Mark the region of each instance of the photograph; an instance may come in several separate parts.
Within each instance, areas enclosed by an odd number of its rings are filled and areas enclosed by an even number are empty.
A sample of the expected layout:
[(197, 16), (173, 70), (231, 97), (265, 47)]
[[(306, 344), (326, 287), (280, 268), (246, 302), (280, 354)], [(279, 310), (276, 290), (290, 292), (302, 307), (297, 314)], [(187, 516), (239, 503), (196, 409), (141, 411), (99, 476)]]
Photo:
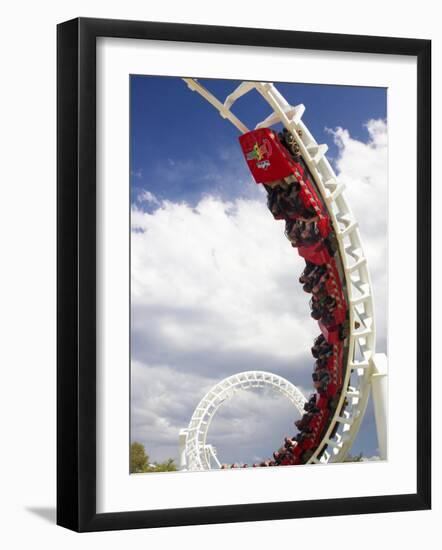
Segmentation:
[(387, 292), (388, 274), (388, 137), (387, 88), (291, 82), (254, 82), (179, 76), (129, 75), (130, 101), (130, 466), (130, 474), (326, 464), (388, 460), (387, 358), (388, 354)]

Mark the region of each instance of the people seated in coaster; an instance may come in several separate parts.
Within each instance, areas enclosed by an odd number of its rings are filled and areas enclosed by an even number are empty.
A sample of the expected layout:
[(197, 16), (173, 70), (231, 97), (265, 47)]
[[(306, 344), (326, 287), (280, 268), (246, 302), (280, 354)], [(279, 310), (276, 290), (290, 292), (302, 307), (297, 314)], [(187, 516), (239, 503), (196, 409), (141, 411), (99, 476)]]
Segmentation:
[(300, 277), (299, 276), (299, 281), (302, 285), (303, 284), (307, 283), (310, 279), (311, 274), (317, 267), (314, 263), (307, 261), (306, 262), (306, 266), (303, 271)]
[(330, 314), (332, 314), (336, 306), (336, 302), (335, 298), (327, 294), (321, 298), (319, 298), (313, 295), (313, 296), (310, 302), (311, 310), (311, 315), (314, 319), (319, 320), (323, 320), (324, 317), (330, 318)]
[(280, 448), (279, 450), (274, 452), (273, 455), (274, 461), (277, 463), (275, 464), (280, 464), (283, 459), (284, 458), (286, 453), (286, 449)]
[(325, 341), (319, 345), (314, 344), (314, 345), (311, 349), (312, 356), (316, 359), (328, 359), (333, 353), (333, 346), (327, 342)]
[[(313, 384), (315, 388), (317, 390), (319, 394), (325, 394), (327, 390), (327, 387), (330, 381), (330, 374), (327, 372), (326, 374), (319, 379), (320, 378), (317, 379), (313, 378)], [(312, 377), (317, 374), (318, 373), (313, 373)]]
[(285, 234), (291, 243), (293, 247), (301, 246), (301, 233), (303, 229), (304, 222), (298, 220), (294, 220), (288, 219), (290, 220), (286, 220), (285, 230)]
[(317, 284), (311, 288), (311, 292), (315, 298), (319, 300), (324, 298), (328, 295), (327, 290), (325, 286), (325, 284)]
[(322, 345), (327, 343), (327, 342), (324, 335), (321, 333), (315, 338), (314, 342), (314, 346), (318, 346), (318, 347)]
[(284, 439), (284, 444), (285, 448), (289, 450), (289, 451), (293, 451), (297, 444), (296, 440), (287, 436)]
[(306, 206), (303, 201), (299, 193), (293, 201), (292, 212), (293, 210), (293, 215), (302, 221), (307, 222), (317, 222), (319, 219), (316, 212), (312, 206)]
[(321, 321), (327, 326), (332, 326), (335, 322), (334, 314), (333, 313), (336, 307), (336, 301), (334, 297), (328, 295), (322, 302), (322, 310)]
[(327, 269), (323, 266), (321, 266), (322, 268), (321, 270), (312, 282), (313, 286), (313, 292), (315, 292), (315, 288), (317, 287), (321, 287), (325, 286), (326, 281), (328, 280), (329, 276)]
[(285, 233), (287, 237), (291, 242), (292, 246), (297, 247), (301, 246), (303, 247), (307, 247), (317, 243), (322, 239), (319, 230), (315, 221), (306, 221), (299, 219), (294, 220), (292, 219), (286, 219), (286, 228)]
[(323, 368), (320, 369), (312, 373), (312, 378), (314, 382), (320, 381), (327, 380), (327, 384), (330, 379), (330, 374), (328, 370)]
[(298, 219), (307, 223), (315, 223), (319, 219), (316, 212), (312, 206), (305, 206), (300, 194), (300, 184), (297, 181), (287, 184), (282, 183), (273, 187), (267, 185), (266, 188), (268, 193), (267, 202), (267, 206), (275, 219)]
[(272, 188), (267, 188), (268, 190), (267, 204), (268, 208), (272, 214), (275, 219), (284, 219), (284, 212), (280, 205), (279, 197), (282, 189), (278, 186), (276, 186)]
[(313, 292), (312, 291), (312, 286), (310, 282), (308, 282), (304, 284), (303, 287), (304, 292), (309, 293)]
[(311, 274), (310, 281), (312, 285), (313, 288), (323, 283), (327, 280), (328, 276), (327, 268), (325, 266), (321, 265), (316, 267), (318, 268)]
[(329, 276), (327, 270), (324, 268), (322, 268), (321, 271), (315, 272), (312, 277), (311, 283), (312, 289), (312, 294), (318, 297), (322, 297), (326, 295), (328, 291), (325, 284)]
[(320, 412), (320, 410), (316, 405), (316, 394), (313, 394), (314, 400), (311, 399), (305, 403), (303, 408), (306, 412), (310, 412), (311, 413), (316, 414)]
[(327, 345), (326, 346), (322, 346), (319, 351), (318, 358), (321, 359), (325, 358), (326, 359), (330, 358), (333, 354), (333, 345), (327, 343)]
[(302, 275), (299, 280), (303, 286), (303, 290), (307, 292), (315, 292), (317, 295), (323, 288), (325, 292), (325, 282), (328, 277), (327, 271), (324, 266), (314, 266), (306, 275)]
[(316, 320), (320, 320), (322, 316), (323, 312), (321, 305), (321, 301), (317, 300), (313, 297), (310, 302), (311, 312), (311, 317)]
[(313, 432), (309, 432), (303, 431), (297, 434), (296, 439), (298, 443), (298, 444), (303, 442), (308, 439), (310, 439), (314, 437), (314, 433)]
[(304, 213), (305, 208), (301, 198), (299, 194), (300, 188), (299, 182), (295, 181), (288, 186), (288, 188), (279, 193), (278, 197), (278, 201), (280, 209), (284, 212), (284, 217), (294, 219), (300, 217), (302, 213)]
[(302, 418), (294, 422), (295, 427), (299, 430), (303, 430), (303, 429), (307, 428), (314, 415), (310, 412), (303, 414)]
[(325, 326), (329, 327), (335, 324), (335, 319), (333, 313), (329, 311), (325, 310), (322, 315), (321, 320)]
[(319, 242), (322, 238), (317, 225), (316, 221), (306, 221), (300, 235), (300, 239), (301, 246), (306, 247), (310, 246)]
[(307, 292), (312, 292), (319, 293), (320, 289), (325, 288), (325, 282), (328, 278), (327, 269), (323, 266), (315, 266), (305, 274), (302, 274), (299, 280), (302, 285), (303, 283), (303, 289)]
[(322, 358), (318, 358), (315, 362), (314, 370), (315, 372), (320, 370), (327, 369), (328, 359), (323, 357)]

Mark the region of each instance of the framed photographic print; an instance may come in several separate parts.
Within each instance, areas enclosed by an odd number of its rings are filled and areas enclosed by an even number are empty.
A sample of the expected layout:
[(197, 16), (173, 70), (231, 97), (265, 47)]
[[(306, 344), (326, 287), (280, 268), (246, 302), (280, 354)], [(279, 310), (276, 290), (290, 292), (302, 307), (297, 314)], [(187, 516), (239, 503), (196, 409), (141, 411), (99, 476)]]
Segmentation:
[(89, 531), (427, 509), (431, 503), (430, 186), (430, 41), (424, 40), (81, 18), (58, 25), (58, 524), (79, 531)]

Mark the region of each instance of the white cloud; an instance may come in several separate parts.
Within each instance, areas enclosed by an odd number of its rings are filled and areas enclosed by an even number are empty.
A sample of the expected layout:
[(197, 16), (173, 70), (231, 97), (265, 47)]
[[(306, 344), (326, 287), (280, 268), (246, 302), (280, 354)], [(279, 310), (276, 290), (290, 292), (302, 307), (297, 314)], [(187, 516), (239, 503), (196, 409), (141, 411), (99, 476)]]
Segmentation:
[(339, 155), (336, 161), (337, 174), (340, 181), (346, 185), (346, 196), (359, 224), (361, 236), (367, 258), (372, 279), (375, 302), (378, 340), (378, 344), (381, 351), (386, 351), (387, 311), (387, 199), (388, 138), (387, 125), (384, 120), (369, 120), (366, 125), (369, 137), (367, 144), (353, 138), (347, 130), (340, 128), (330, 131), (339, 150)]
[[(318, 331), (314, 322), (305, 322), (308, 309), (308, 296), (300, 289), (297, 279), (304, 265), (283, 235), (284, 224), (273, 220), (264, 203), (252, 200), (238, 200), (232, 203), (206, 196), (194, 209), (184, 203), (165, 202), (154, 213), (146, 213), (134, 208), (132, 215), (132, 294), (133, 304), (141, 308), (156, 309), (156, 325), (168, 346), (178, 350), (224, 351), (228, 350), (247, 351), (295, 360), (300, 354), (305, 355), (306, 345)], [(133, 318), (133, 327), (141, 329)], [(185, 312), (185, 317), (173, 314)]]
[(137, 200), (140, 203), (146, 202), (147, 203), (158, 205), (160, 204), (160, 202), (154, 194), (147, 190), (144, 190), (139, 193)]
[(163, 364), (149, 366), (132, 360), (131, 371), (131, 421), (132, 440), (143, 441), (152, 460), (162, 460), (166, 457), (157, 451), (160, 446), (169, 448), (167, 456), (175, 457), (177, 455), (178, 435), (180, 429), (186, 427), (196, 405), (207, 390), (217, 381), (206, 377), (189, 373), (182, 373)]
[(365, 143), (351, 137), (348, 131), (341, 128), (331, 131), (334, 140), (339, 150), (339, 155), (336, 161), (339, 179), (346, 185), (346, 194), (350, 204), (358, 219), (361, 229), (367, 240), (376, 237), (385, 237), (387, 222), (386, 210), (387, 206), (387, 165), (388, 159), (387, 136), (387, 126), (384, 120), (370, 120), (366, 125), (369, 136), (369, 141)]

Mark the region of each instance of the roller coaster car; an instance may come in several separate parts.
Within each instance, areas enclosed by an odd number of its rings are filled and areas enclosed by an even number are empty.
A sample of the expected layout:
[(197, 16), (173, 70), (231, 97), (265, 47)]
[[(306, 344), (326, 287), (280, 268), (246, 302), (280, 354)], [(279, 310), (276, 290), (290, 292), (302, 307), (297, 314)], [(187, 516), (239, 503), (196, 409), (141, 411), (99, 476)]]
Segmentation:
[(323, 242), (320, 242), (312, 246), (304, 247), (302, 246), (298, 247), (298, 251), (299, 255), (303, 257), (307, 261), (308, 261), (317, 265), (322, 265), (328, 263), (330, 260), (330, 255), (326, 247)]
[(314, 441), (317, 439), (324, 426), (329, 415), (328, 399), (325, 397), (320, 397), (323, 401), (323, 407), (321, 408), (321, 412), (315, 415), (311, 419), (308, 424), (308, 428), (313, 435), (310, 439)]
[(276, 133), (272, 130), (268, 128), (263, 128), (243, 134), (239, 138), (240, 144), (247, 163), (256, 183), (268, 183), (280, 180), (293, 174), (295, 164), (288, 151), (281, 143)]
[(326, 324), (321, 321), (318, 323), (322, 333), (326, 339), (330, 344), (339, 344), (348, 337), (349, 333), (349, 322), (347, 318), (347, 311), (346, 308), (343, 312), (339, 313), (339, 317), (336, 319), (341, 322), (334, 324)]
[(327, 387), (327, 388), (326, 392), (327, 396), (331, 397), (335, 396), (338, 390), (339, 389), (337, 384), (333, 382), (330, 382)]
[(342, 324), (346, 320), (346, 316), (347, 310), (342, 304), (336, 304), (326, 320), (322, 323), (326, 326), (331, 327), (335, 327)]
[(319, 320), (319, 326), (321, 330), (328, 342), (332, 344), (336, 344), (340, 343), (341, 339), (341, 325), (328, 326), (323, 323)]
[[(309, 180), (307, 172), (299, 161), (298, 155), (294, 158), (290, 152), (274, 131), (268, 128), (263, 128), (243, 134), (238, 138), (246, 161), (256, 183), (274, 185), (293, 175), (301, 185), (299, 195), (307, 214), (307, 218), (315, 218), (320, 235), (324, 238), (330, 234), (331, 230), (328, 216), (312, 184)], [(276, 219), (282, 219), (279, 215), (272, 212)], [(288, 214), (288, 218), (294, 217)]]
[(293, 453), (295, 459), (300, 458), (301, 454), (303, 453), (303, 449), (301, 445), (302, 444), (299, 444), (294, 448)]
[(317, 403), (317, 407), (321, 409), (322, 410), (327, 410), (329, 405), (329, 400), (324, 396), (318, 396)]
[(328, 369), (331, 373), (332, 372), (335, 370), (335, 357), (334, 355), (329, 358), (328, 359), (326, 365), (327, 371)]
[(307, 439), (303, 441), (300, 445), (301, 445), (303, 451), (308, 450), (312, 450), (316, 445), (316, 443), (314, 439), (312, 437), (311, 439)]

